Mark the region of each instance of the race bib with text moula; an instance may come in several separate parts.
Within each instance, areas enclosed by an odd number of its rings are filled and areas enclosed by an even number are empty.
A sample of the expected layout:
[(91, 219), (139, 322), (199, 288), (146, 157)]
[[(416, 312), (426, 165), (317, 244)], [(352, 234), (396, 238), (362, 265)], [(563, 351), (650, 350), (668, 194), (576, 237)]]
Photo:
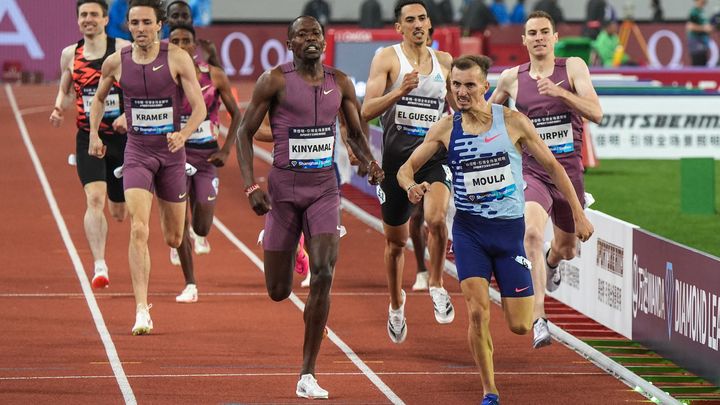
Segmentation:
[(467, 160), (461, 162), (463, 173), (463, 179), (468, 199), (472, 202), (476, 203), (493, 201), (502, 199), (512, 194), (517, 189), (510, 165), (510, 161), (507, 153), (503, 153), (497, 156)]

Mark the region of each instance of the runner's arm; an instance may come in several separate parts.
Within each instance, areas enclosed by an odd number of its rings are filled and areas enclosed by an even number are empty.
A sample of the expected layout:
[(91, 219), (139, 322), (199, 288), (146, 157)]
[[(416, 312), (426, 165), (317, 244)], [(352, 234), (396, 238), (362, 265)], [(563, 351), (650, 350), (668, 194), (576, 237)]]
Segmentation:
[(254, 176), (252, 138), (257, 131), (270, 108), (271, 103), (281, 87), (282, 73), (275, 69), (263, 73), (257, 81), (252, 94), (250, 102), (235, 136), (237, 137), (236, 142), (237, 160), (241, 171), (244, 187), (248, 188), (256, 184)]
[(398, 183), (401, 188), (407, 192), (409, 200), (413, 203), (417, 203), (428, 189), (430, 185), (426, 182), (419, 184), (415, 183), (414, 178), (415, 173), (440, 149), (447, 146), (452, 128), (453, 115), (449, 115), (440, 119), (437, 123), (433, 124), (427, 133), (423, 142), (412, 153), (406, 162), (402, 165), (398, 171), (397, 176)]
[(230, 82), (226, 74), (219, 68), (212, 66), (210, 68), (212, 82), (219, 93), (223, 103), (231, 117), (231, 121), (226, 138), (220, 151), (212, 155), (208, 160), (218, 167), (223, 166), (235, 142), (236, 137), (232, 135), (236, 133), (241, 121), (242, 116), (231, 90)]
[(599, 124), (602, 119), (602, 111), (597, 94), (592, 84), (589, 69), (583, 60), (577, 57), (572, 57), (567, 59), (567, 65), (568, 75), (572, 85), (575, 89), (575, 93), (563, 89), (559, 86), (553, 86), (559, 90), (559, 96), (565, 104), (579, 112), (585, 118), (595, 123)]
[(266, 114), (260, 126), (257, 131), (253, 134), (254, 139), (263, 142), (273, 142), (273, 137), (271, 127), (269, 114)]
[(59, 127), (63, 121), (63, 114), (64, 110), (70, 103), (72, 99), (72, 73), (71, 62), (77, 45), (75, 44), (63, 49), (60, 62), (61, 70), (61, 76), (57, 94), (50, 120), (54, 127)]
[(516, 74), (514, 78), (511, 69), (505, 69), (500, 75), (495, 89), (492, 94), (488, 100), (489, 103), (496, 104), (503, 104), (511, 97), (510, 90), (512, 82), (516, 79)]
[(366, 86), (366, 93), (361, 110), (362, 120), (368, 121), (380, 115), (389, 109), (403, 96), (409, 93), (414, 88), (418, 85), (411, 86), (410, 81), (417, 79), (417, 70), (405, 75), (403, 79), (403, 85), (383, 95), (387, 87), (389, 76), (392, 66), (392, 60), (394, 51), (390, 48), (385, 48), (374, 56), (371, 64), (369, 76)]
[(120, 68), (120, 51), (114, 53), (104, 61), (102, 65), (101, 76), (97, 90), (91, 102), (89, 118), (90, 129), (89, 134), (89, 154), (101, 158), (105, 155), (105, 147), (99, 137), (98, 132), (104, 113), (106, 99), (115, 81), (118, 81), (121, 73)]
[(199, 126), (207, 116), (207, 110), (199, 83), (197, 77), (194, 64), (189, 54), (183, 50), (171, 44), (169, 48), (169, 62), (175, 66), (175, 71), (192, 111), (185, 126), (178, 131), (181, 137), (182, 144), (176, 145), (176, 148), (170, 148), (176, 150), (177, 146), (182, 147), (191, 134), (196, 131)]
[(378, 163), (373, 156), (368, 143), (368, 137), (363, 133), (363, 129), (358, 111), (358, 104), (353, 84), (343, 72), (336, 71), (337, 82), (342, 93), (341, 107), (347, 130), (347, 134), (346, 141), (352, 152), (369, 174), (369, 180), (371, 184), (378, 184), (383, 179), (384, 175)]

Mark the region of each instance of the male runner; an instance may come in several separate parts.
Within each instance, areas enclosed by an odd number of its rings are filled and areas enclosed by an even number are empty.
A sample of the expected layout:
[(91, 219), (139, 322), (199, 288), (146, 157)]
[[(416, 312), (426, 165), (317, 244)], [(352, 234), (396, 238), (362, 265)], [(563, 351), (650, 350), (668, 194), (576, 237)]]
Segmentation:
[[(552, 17), (545, 12), (535, 11), (528, 16), (522, 38), (530, 57), (530, 62), (502, 72), (490, 102), (501, 104), (509, 98), (514, 99), (516, 108), (531, 119), (541, 137), (565, 169), (572, 182), (580, 201), (584, 204), (584, 192), (583, 169), (581, 153), (583, 138), (583, 117), (598, 124), (603, 116), (597, 95), (593, 87), (587, 65), (580, 57), (555, 58), (554, 47), (558, 37)], [(533, 280), (535, 293), (533, 338), (533, 347), (538, 348), (551, 344), (544, 305), (545, 288), (552, 292), (560, 286), (561, 274), (557, 271), (560, 260), (571, 260), (575, 255), (577, 234), (569, 202), (545, 172), (532, 153), (523, 151), (523, 174), (526, 183), (525, 196), (526, 201), (525, 212), (526, 221), (525, 248), (533, 265)], [(545, 224), (551, 216), (554, 226), (554, 237), (549, 246), (543, 247)]]
[(486, 103), (484, 95), (489, 88), (487, 73), (490, 63), (488, 57), (472, 55), (455, 59), (451, 73), (452, 91), (459, 110), (452, 116), (444, 117), (430, 129), (423, 144), (417, 148), (397, 173), (398, 184), (405, 190), (410, 201), (416, 204), (432, 186), (426, 181), (415, 183), (414, 174), (440, 150), (448, 150), (447, 162), (452, 171), (456, 210), (452, 229), (455, 257), (461, 288), (467, 304), (469, 319), (468, 337), (470, 348), (480, 373), (484, 391), (483, 405), (499, 405), (498, 391), (494, 381), (493, 348), (489, 327), (490, 308), (489, 283), (493, 273), (501, 291), (503, 311), (511, 331), (518, 334), (530, 332), (533, 303), (533, 286), (529, 262), (526, 258), (523, 243), (524, 224), (523, 215), (524, 204), (521, 148), (531, 153), (568, 201), (576, 224), (575, 233), (584, 242), (593, 232), (567, 175), (537, 134), (531, 122), (523, 115), (499, 105)]
[[(224, 166), (236, 138), (231, 134), (225, 140), (221, 150), (218, 145), (220, 100), (224, 104), (231, 117), (231, 122), (228, 134), (236, 133), (240, 123), (241, 115), (231, 91), (230, 81), (222, 69), (195, 60), (195, 69), (201, 88), (208, 115), (195, 132), (191, 134), (185, 144), (187, 162), (197, 169), (196, 173), (188, 178), (188, 189), (190, 200), (190, 209), (192, 213), (192, 229), (204, 241), (212, 226), (219, 185), (216, 168)], [(186, 215), (186, 224), (182, 243), (177, 250), (186, 283), (185, 289), (176, 298), (176, 302), (187, 303), (197, 302), (198, 297), (197, 287), (195, 279), (188, 220)], [(195, 32), (192, 25), (185, 25), (170, 26), (170, 43), (178, 46), (191, 56), (195, 55)], [(181, 126), (185, 123), (191, 113), (190, 106), (184, 101), (181, 118)], [(198, 242), (196, 238), (196, 251)]]
[[(420, 1), (402, 0), (395, 7), (396, 29), (403, 37), (402, 43), (380, 50), (374, 57), (371, 65), (361, 117), (367, 121), (382, 114), (383, 134), (383, 169), (388, 175), (377, 191), (381, 206), (386, 243), (385, 260), (390, 301), (387, 329), (390, 339), (396, 343), (402, 343), (407, 335), (407, 325), (404, 313), (405, 293), (401, 288), (404, 263), (404, 250), (408, 237), (408, 221), (414, 208), (405, 195), (405, 191), (398, 186), (395, 174), (416, 147), (421, 144), (428, 129), (442, 115), (448, 86), (447, 77), (452, 59), (449, 54), (433, 50), (426, 45), (428, 31), (431, 25), (424, 3)], [(455, 314), (449, 295), (442, 285), (442, 278), (447, 240), (446, 216), (450, 192), (450, 175), (444, 166), (445, 152), (440, 150), (417, 175), (417, 181), (427, 181), (433, 185), (423, 200), (425, 219), (429, 232), (427, 244), (430, 254), (429, 292), (433, 302), (435, 318), (440, 323), (451, 323)]]
[[(291, 293), (297, 245), (301, 232), (305, 235), (310, 261), (311, 283), (304, 313), (305, 327), (301, 376), (296, 388), (296, 395), (307, 398), (328, 398), (328, 392), (319, 386), (315, 377), (315, 366), (329, 312), (329, 297), (340, 237), (339, 192), (333, 162), (336, 117), (342, 109), (349, 128), (347, 142), (362, 164), (369, 169), (369, 182), (376, 183), (383, 179), (383, 171), (372, 157), (366, 137), (362, 134), (353, 84), (344, 73), (322, 64), (321, 57), (326, 45), (322, 26), (314, 17), (300, 16), (289, 25), (287, 46), (293, 53), (293, 60), (266, 72), (258, 79), (249, 105), (237, 136), (238, 159), (247, 196), (254, 211), (259, 215), (267, 214), (263, 242), (266, 285), (270, 297), (277, 302), (286, 299)], [(273, 163), (268, 179), (269, 197), (254, 180), (252, 139), (269, 110), (274, 142)]]
[(106, 35), (105, 28), (108, 23), (108, 6), (105, 0), (78, 0), (76, 9), (79, 29), (83, 36), (81, 40), (64, 48), (61, 57), (61, 80), (52, 114), (50, 120), (53, 126), (58, 127), (63, 123), (66, 100), (71, 99), (71, 88), (74, 88), (77, 113), (76, 157), (78, 174), (86, 195), (86, 209), (83, 222), (85, 233), (94, 261), (94, 275), (91, 283), (95, 289), (109, 286), (109, 277), (107, 265), (105, 261), (105, 248), (108, 226), (104, 211), (106, 194), (109, 201), (108, 206), (111, 216), (118, 221), (123, 221), (127, 213), (121, 182), (112, 175), (114, 169), (123, 164), (123, 157), (126, 140), (126, 128), (122, 102), (122, 93), (116, 82), (112, 85), (100, 125), (100, 135), (108, 147), (107, 154), (103, 159), (88, 155), (89, 130), (90, 126), (88, 118), (90, 103), (98, 85), (102, 63), (116, 50), (129, 44), (126, 40), (112, 38)]
[[(192, 59), (180, 47), (157, 40), (164, 14), (159, 0), (130, 0), (127, 23), (135, 43), (113, 54), (103, 63), (101, 80), (91, 108), (89, 154), (100, 157), (104, 156), (107, 148), (97, 134), (103, 106), (113, 83), (119, 81), (123, 91), (128, 134), (123, 175), (125, 197), (131, 220), (131, 230), (129, 252), (129, 264), (136, 304), (136, 321), (132, 331), (133, 335), (149, 334), (153, 328), (147, 297), (150, 268), (150, 260), (148, 248), (149, 222), (153, 193), (157, 194), (162, 231), (167, 244), (175, 248), (181, 244), (184, 227), (187, 192), (184, 143), (206, 117), (206, 110)], [(180, 116), (183, 92), (193, 110), (184, 128), (180, 129)]]

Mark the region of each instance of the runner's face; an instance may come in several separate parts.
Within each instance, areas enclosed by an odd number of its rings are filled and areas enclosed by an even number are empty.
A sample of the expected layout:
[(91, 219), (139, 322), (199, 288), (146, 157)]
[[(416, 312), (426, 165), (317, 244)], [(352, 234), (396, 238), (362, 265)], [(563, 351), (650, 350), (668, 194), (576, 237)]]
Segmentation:
[(78, 25), (81, 33), (86, 36), (94, 36), (103, 33), (108, 22), (108, 17), (103, 15), (103, 11), (99, 4), (95, 3), (85, 3), (78, 8)]
[(475, 66), (469, 69), (461, 70), (453, 67), (451, 74), (451, 89), (459, 110), (462, 111), (468, 111), (474, 106), (479, 105), (480, 98), (484, 99), (484, 94), (488, 91), (489, 85), (479, 66)]
[(184, 29), (176, 29), (171, 32), (169, 39), (170, 43), (174, 44), (187, 52), (192, 56), (196, 55), (195, 54), (195, 42), (193, 36), (191, 32)]
[(287, 43), (288, 49), (292, 50), (295, 56), (302, 60), (312, 60), (320, 58), (325, 49), (325, 41), (320, 24), (312, 18), (302, 18), (295, 22), (291, 36)]
[(192, 24), (192, 16), (191, 11), (188, 7), (183, 4), (177, 3), (170, 7), (168, 11), (167, 21), (168, 25)]
[(157, 20), (157, 16), (154, 9), (152, 7), (142, 6), (137, 6), (130, 9), (128, 15), (128, 27), (135, 43), (141, 47), (147, 46), (157, 41), (158, 33), (161, 28), (161, 23)]
[(553, 31), (552, 25), (548, 19), (544, 18), (532, 18), (525, 23), (525, 34), (522, 36), (523, 42), (527, 49), (529, 54), (535, 56), (554, 55), (554, 46), (558, 39), (557, 33)]
[(395, 23), (396, 31), (403, 36), (403, 41), (417, 45), (423, 45), (427, 42), (428, 31), (431, 26), (430, 20), (424, 7), (419, 4), (410, 4), (403, 7), (401, 10), (400, 20)]

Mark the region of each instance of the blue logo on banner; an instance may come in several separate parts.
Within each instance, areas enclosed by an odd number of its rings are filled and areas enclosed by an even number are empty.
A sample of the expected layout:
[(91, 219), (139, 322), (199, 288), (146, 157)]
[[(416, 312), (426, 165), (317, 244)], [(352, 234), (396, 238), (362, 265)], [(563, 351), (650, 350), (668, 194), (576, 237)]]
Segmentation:
[(673, 321), (674, 297), (674, 281), (673, 266), (671, 262), (666, 262), (665, 287), (665, 301), (667, 312), (666, 311), (668, 338), (668, 340), (671, 340), (672, 325)]

